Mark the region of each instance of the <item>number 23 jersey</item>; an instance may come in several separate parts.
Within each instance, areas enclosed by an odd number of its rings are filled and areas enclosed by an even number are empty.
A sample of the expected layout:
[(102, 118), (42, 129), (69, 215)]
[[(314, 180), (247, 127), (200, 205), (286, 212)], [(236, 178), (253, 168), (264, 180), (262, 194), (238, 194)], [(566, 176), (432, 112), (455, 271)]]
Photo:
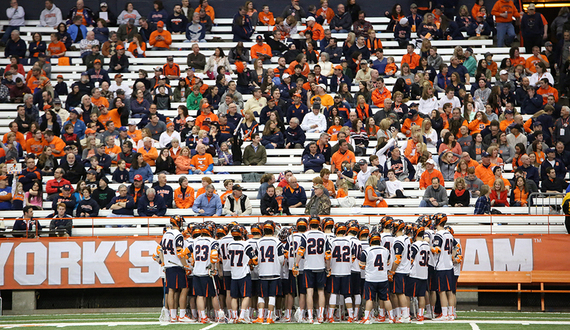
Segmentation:
[(210, 257), (213, 250), (218, 250), (219, 246), (218, 242), (210, 237), (200, 237), (195, 240), (194, 247), (194, 257), (195, 263), (193, 272), (195, 276), (209, 276), (207, 267), (211, 264)]

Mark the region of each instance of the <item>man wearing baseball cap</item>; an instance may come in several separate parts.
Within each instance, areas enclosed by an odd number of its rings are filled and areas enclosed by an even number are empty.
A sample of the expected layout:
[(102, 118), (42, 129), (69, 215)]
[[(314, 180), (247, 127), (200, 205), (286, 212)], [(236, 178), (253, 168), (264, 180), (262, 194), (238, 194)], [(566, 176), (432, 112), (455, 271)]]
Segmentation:
[(164, 29), (164, 21), (158, 21), (156, 27), (157, 25), (157, 30), (152, 32), (149, 38), (149, 43), (153, 48), (153, 50), (168, 50), (172, 42), (172, 37), (170, 32)]
[(259, 34), (256, 38), (256, 44), (251, 47), (250, 54), (253, 63), (257, 58), (259, 58), (266, 64), (270, 64), (271, 62), (272, 52), (271, 47), (267, 44), (262, 41), (264, 41), (262, 36)]
[(116, 53), (111, 56), (110, 61), (109, 68), (109, 72), (116, 73), (123, 73), (128, 72), (129, 62), (128, 58), (125, 54), (125, 47), (121, 44), (116, 45)]
[(319, 97), (321, 100), (321, 105), (327, 107), (327, 108), (333, 105), (334, 105), (334, 100), (332, 96), (326, 93), (326, 85), (324, 84), (320, 84), (318, 85), (317, 86), (317, 91), (316, 95), (312, 96), (311, 101), (311, 106), (314, 102), (316, 97)]
[(334, 93), (338, 93), (339, 92), (339, 88), (342, 83), (347, 83), (350, 89), (351, 84), (351, 80), (348, 76), (343, 73), (343, 69), (342, 65), (338, 64), (333, 67), (334, 71), (333, 70), (333, 75), (330, 79), (330, 91)]
[(178, 64), (174, 63), (174, 57), (172, 56), (168, 56), (167, 59), (167, 63), (163, 65), (163, 74), (169, 79), (176, 79), (180, 78), (181, 74), (180, 68)]
[(93, 63), (93, 68), (92, 68), (87, 71), (89, 78), (92, 83), (98, 83), (100, 84), (105, 81), (106, 82), (110, 84), (110, 79), (108, 73), (105, 69), (102, 68), (102, 60), (98, 59), (95, 59)]
[(317, 23), (314, 17), (313, 18), (312, 16), (307, 18), (306, 22), (307, 28), (298, 34), (301, 36), (305, 36), (304, 35), (307, 31), (311, 31), (313, 40), (318, 41), (323, 39), (325, 35), (324, 34), (324, 30), (321, 24)]
[(61, 187), (61, 192), (58, 196), (53, 199), (52, 206), (52, 210), (56, 211), (58, 204), (62, 203), (65, 204), (67, 214), (73, 214), (73, 212), (77, 203), (75, 196), (72, 195), (72, 188), (70, 184), (66, 184)]

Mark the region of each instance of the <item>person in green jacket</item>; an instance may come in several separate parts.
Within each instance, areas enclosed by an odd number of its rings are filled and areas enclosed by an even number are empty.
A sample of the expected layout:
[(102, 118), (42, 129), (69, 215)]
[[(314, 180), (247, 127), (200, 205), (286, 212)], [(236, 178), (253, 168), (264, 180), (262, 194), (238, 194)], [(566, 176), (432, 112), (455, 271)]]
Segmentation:
[(198, 110), (200, 105), (200, 102), (203, 97), (201, 93), (200, 92), (200, 88), (197, 84), (192, 87), (192, 93), (189, 94), (187, 98), (187, 106), (188, 110)]
[(463, 64), (467, 70), (470, 76), (472, 77), (475, 75), (477, 67), (477, 61), (473, 54), (473, 50), (471, 47), (467, 47), (465, 51), (465, 56), (466, 58)]

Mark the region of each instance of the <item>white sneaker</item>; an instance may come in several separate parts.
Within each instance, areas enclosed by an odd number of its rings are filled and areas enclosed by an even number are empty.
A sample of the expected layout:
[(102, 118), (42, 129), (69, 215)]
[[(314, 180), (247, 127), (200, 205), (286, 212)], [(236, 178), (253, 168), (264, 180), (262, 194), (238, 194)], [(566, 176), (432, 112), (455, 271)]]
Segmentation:
[(411, 323), (410, 317), (403, 317), (400, 319), (400, 323)]
[(434, 319), (431, 320), (435, 321), (448, 321), (448, 317), (446, 316), (440, 315), (440, 316)]

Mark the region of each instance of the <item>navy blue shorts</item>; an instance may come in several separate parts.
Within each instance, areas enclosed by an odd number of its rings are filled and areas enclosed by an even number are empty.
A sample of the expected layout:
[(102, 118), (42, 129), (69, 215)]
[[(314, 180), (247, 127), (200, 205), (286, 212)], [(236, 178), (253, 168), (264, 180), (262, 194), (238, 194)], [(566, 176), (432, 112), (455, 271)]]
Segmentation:
[(291, 287), (291, 282), (289, 278), (285, 279), (281, 279), (282, 295), (293, 294)]
[(236, 280), (232, 279), (231, 282), (231, 288), (230, 293), (232, 298), (238, 299), (240, 298), (251, 297), (252, 295), (252, 284), (251, 277), (248, 273), (248, 275), (241, 279)]
[(333, 282), (332, 284), (332, 279), (333, 275), (329, 276), (328, 276), (326, 280), (325, 287), (325, 291), (329, 293), (331, 293), (331, 289)]
[(257, 297), (261, 296), (260, 288), (261, 284), (260, 285), (260, 280), (251, 280), (251, 292), (253, 296), (257, 296)]
[(308, 288), (319, 289), (323, 289), (326, 282), (326, 273), (324, 270), (322, 271), (304, 270), (304, 275), (305, 285), (308, 290)]
[(455, 295), (456, 294), (457, 286), (458, 279), (459, 277), (458, 275), (454, 275), (454, 280), (452, 286), (452, 291)]
[(276, 297), (282, 295), (281, 281), (280, 279), (268, 280), (262, 280), (264, 279), (260, 280), (260, 296), (263, 298), (272, 297)]
[(190, 289), (189, 291), (189, 295), (192, 296), (193, 282), (194, 276), (187, 276), (187, 280), (188, 286), (186, 286)]
[(360, 293), (363, 294), (364, 292), (365, 279), (363, 278), (361, 278), (360, 281)]
[(345, 296), (349, 296), (352, 294), (351, 289), (351, 280), (350, 275), (342, 276), (331, 275), (331, 276), (327, 278), (331, 280), (331, 285), (330, 289), (332, 294), (340, 294)]
[(226, 291), (230, 291), (231, 287), (231, 274), (227, 274), (229, 275), (223, 277), (222, 285), (220, 286), (220, 290)]
[(350, 292), (351, 295), (357, 295), (361, 294), (360, 284), (361, 280), (361, 273), (359, 272), (351, 272), (350, 279), (351, 279)]
[(434, 267), (428, 265), (428, 290), (431, 291), (436, 291), (437, 286), (437, 282), (436, 271)]
[(298, 277), (293, 276), (291, 269), (289, 272), (288, 287), (289, 291), (284, 290), (285, 294), (290, 294), (294, 296), (296, 296), (299, 294), (306, 294), (306, 288), (304, 278), (304, 272), (299, 273)]
[(196, 296), (207, 297), (212, 297), (216, 296), (216, 292), (214, 289), (212, 278), (209, 276), (195, 276), (193, 282), (193, 290), (192, 295)]
[(405, 292), (405, 288), (407, 283), (408, 274), (395, 273), (393, 276), (393, 280), (392, 289), (391, 293), (396, 294), (404, 294)]
[(411, 297), (424, 297), (427, 289), (427, 279), (424, 280), (415, 278), (409, 277), (407, 282), (406, 285), (406, 296)]
[(389, 281), (381, 282), (370, 282), (366, 281), (364, 285), (364, 301), (370, 300), (375, 301), (377, 298), (383, 301), (389, 301)]
[(183, 289), (188, 287), (187, 277), (184, 268), (180, 267), (169, 267), (165, 269), (166, 281), (166, 288), (176, 290)]
[(436, 273), (437, 284), (436, 291), (439, 292), (450, 291), (452, 290), (452, 286), (454, 279), (454, 274), (453, 269), (449, 269), (451, 270), (437, 270)]

